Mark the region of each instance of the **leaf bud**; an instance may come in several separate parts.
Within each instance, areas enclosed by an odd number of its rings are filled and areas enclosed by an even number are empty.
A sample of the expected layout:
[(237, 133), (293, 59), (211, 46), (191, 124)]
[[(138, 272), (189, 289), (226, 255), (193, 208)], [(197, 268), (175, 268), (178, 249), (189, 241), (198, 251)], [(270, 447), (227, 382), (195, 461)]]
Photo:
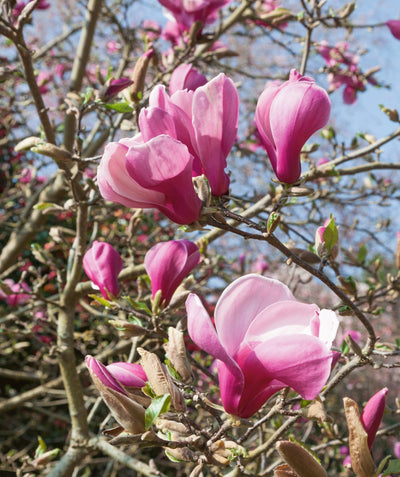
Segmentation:
[(295, 442), (287, 441), (279, 441), (276, 446), (279, 453), (284, 460), (295, 473), (299, 477), (327, 477), (327, 473), (314, 456), (310, 454), (307, 450)]

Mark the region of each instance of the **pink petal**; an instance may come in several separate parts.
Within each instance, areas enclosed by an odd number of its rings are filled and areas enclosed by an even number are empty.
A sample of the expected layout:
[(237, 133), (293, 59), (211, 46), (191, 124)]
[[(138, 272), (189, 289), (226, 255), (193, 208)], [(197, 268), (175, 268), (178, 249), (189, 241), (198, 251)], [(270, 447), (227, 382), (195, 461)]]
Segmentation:
[(280, 301), (272, 304), (259, 313), (254, 319), (249, 326), (244, 339), (248, 343), (257, 343), (264, 342), (278, 336), (297, 334), (303, 334), (314, 335), (312, 325), (314, 318), (318, 318), (319, 309), (317, 305), (301, 303), (297, 301), (292, 300), (290, 301)]
[(222, 344), (231, 356), (234, 356), (245, 336), (250, 324), (260, 312), (275, 302), (285, 300), (296, 300), (287, 286), (276, 280), (261, 276), (257, 274), (249, 274), (236, 280), (227, 287), (222, 294), (217, 304), (215, 311), (215, 323), (219, 338)]
[(279, 381), (292, 388), (304, 398), (310, 400), (315, 398), (325, 384), (329, 376), (331, 368), (332, 354), (322, 341), (316, 337), (304, 334), (295, 334), (293, 335), (277, 336), (270, 340), (265, 341), (261, 343), (254, 348), (254, 354), (250, 354), (245, 363), (241, 366), (244, 374), (247, 375), (248, 370), (254, 367), (258, 359), (265, 371), (271, 378)]
[(195, 294), (190, 294), (186, 301), (187, 319), (188, 332), (190, 337), (197, 346), (215, 358), (219, 360), (218, 367), (221, 397), (224, 404), (228, 406), (227, 410), (233, 409), (240, 398), (242, 390), (244, 379), (242, 372), (236, 363), (227, 352), (221, 343), (209, 316), (199, 298)]
[(157, 207), (172, 220), (180, 224), (189, 224), (198, 220), (202, 206), (200, 200), (195, 193), (192, 182), (192, 157), (184, 144), (166, 135), (160, 135), (141, 145), (131, 147), (127, 155), (126, 164), (127, 171), (143, 188), (162, 193), (165, 198), (164, 203)]
[(213, 195), (221, 195), (227, 192), (229, 185), (229, 179), (224, 170), (227, 166), (226, 159), (236, 139), (238, 123), (238, 108), (239, 103), (238, 94), (234, 83), (222, 73), (205, 85), (196, 90), (193, 97), (192, 120), (196, 137), (197, 151), (206, 176), (208, 178)]
[(163, 194), (155, 191), (147, 190), (140, 186), (129, 174), (126, 168), (126, 156), (128, 149), (124, 144), (113, 142), (106, 146), (105, 151), (97, 171), (98, 185), (102, 196), (107, 200), (113, 201), (132, 208), (151, 208), (158, 204), (163, 204), (165, 199)]
[(122, 394), (126, 395), (126, 392), (119, 382), (104, 365), (93, 357), (88, 354), (85, 359), (86, 360), (86, 364), (90, 372), (94, 374), (101, 382), (104, 385)]
[(133, 363), (123, 362), (117, 362), (106, 366), (107, 371), (109, 371), (123, 386), (132, 387), (144, 387), (147, 380), (147, 377), (141, 365)]

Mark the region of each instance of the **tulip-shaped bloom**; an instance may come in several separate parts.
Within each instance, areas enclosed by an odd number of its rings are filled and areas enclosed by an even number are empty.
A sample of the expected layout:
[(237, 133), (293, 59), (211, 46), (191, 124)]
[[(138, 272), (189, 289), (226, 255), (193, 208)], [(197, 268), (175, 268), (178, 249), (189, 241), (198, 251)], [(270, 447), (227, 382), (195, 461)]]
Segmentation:
[(196, 21), (200, 21), (204, 24), (216, 21), (218, 17), (217, 14), (220, 9), (231, 2), (233, 0), (196, 0), (192, 2), (188, 2), (183, 0), (158, 0), (161, 4), (172, 13), (181, 31), (188, 31)]
[(301, 174), (300, 153), (302, 148), (311, 135), (326, 125), (329, 118), (331, 106), (328, 95), (325, 90), (315, 84), (312, 78), (300, 75), (296, 70), (292, 70), (288, 81), (282, 84), (275, 82), (268, 83), (258, 100), (255, 116), (256, 124), (262, 140), (263, 145), (267, 152), (277, 178), (282, 182), (291, 184), (297, 181)]
[(196, 176), (204, 174), (209, 182), (212, 195), (217, 196), (225, 194), (229, 187), (229, 177), (224, 171), (227, 165), (226, 159), (236, 139), (238, 123), (239, 100), (237, 90), (233, 82), (222, 73), (204, 85), (199, 87), (195, 91), (179, 90), (169, 97), (163, 86), (156, 86), (149, 97), (149, 107), (141, 111), (139, 118), (139, 124), (143, 140), (147, 141), (161, 134), (167, 134), (185, 144), (193, 158), (192, 175)]
[(314, 399), (323, 387), (330, 373), (332, 359), (331, 344), (336, 334), (338, 322), (335, 312), (328, 310), (321, 310), (315, 305), (302, 303), (296, 300), (287, 286), (278, 281), (255, 274), (251, 274), (237, 279), (225, 289), (217, 303), (215, 310), (215, 329), (209, 316), (199, 298), (192, 293), (188, 298), (186, 304), (189, 335), (199, 347), (217, 359), (221, 398), (225, 409), (228, 413), (246, 418), (251, 416), (275, 393), (288, 385), (306, 399)]
[(119, 254), (112, 245), (106, 242), (102, 242), (94, 241), (91, 248), (86, 253), (83, 258), (83, 267), (87, 275), (92, 282), (99, 287), (101, 293), (104, 298), (108, 299), (119, 294), (118, 275), (123, 267), (123, 263)]
[(93, 381), (115, 419), (125, 430), (134, 434), (144, 432), (145, 428), (144, 422), (145, 410), (140, 401), (142, 401), (131, 393), (132, 388), (140, 388), (144, 386), (147, 380), (146, 374), (141, 366), (137, 364), (120, 362), (105, 366), (102, 363), (91, 356), (86, 356), (86, 363)]
[(160, 135), (143, 144), (140, 135), (130, 139), (125, 139), (118, 142), (113, 142), (107, 145), (99, 166), (97, 175), (100, 192), (105, 199), (133, 208), (156, 208), (177, 224), (189, 224), (196, 221), (200, 217), (201, 205), (200, 199), (196, 196), (192, 182), (192, 166), (193, 158), (184, 144), (167, 135)]
[(390, 30), (390, 31), (395, 38), (400, 40), (400, 20), (388, 20), (386, 23), (386, 24)]
[(170, 241), (158, 244), (152, 247), (146, 254), (144, 264), (151, 281), (152, 293), (153, 300), (159, 290), (161, 290), (161, 298), (160, 303), (164, 306), (168, 305), (175, 291), (182, 281), (200, 261), (200, 253), (196, 244), (187, 240), (181, 240), (177, 241)]
[(360, 420), (368, 436), (368, 446), (371, 450), (378, 429), (382, 419), (385, 407), (386, 401), (386, 396), (388, 392), (388, 388), (385, 387), (379, 391), (369, 399), (362, 411), (360, 418)]
[(198, 70), (189, 64), (181, 64), (175, 69), (171, 75), (169, 86), (169, 94), (171, 95), (177, 91), (186, 89), (194, 91), (199, 87), (205, 85), (207, 81), (206, 77), (202, 74), (198, 72)]

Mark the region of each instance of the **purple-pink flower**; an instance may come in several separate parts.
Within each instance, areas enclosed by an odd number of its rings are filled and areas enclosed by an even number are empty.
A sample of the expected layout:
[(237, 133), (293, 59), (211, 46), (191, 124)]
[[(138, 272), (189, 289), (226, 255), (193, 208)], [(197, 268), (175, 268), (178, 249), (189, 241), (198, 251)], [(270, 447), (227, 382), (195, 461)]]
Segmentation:
[(199, 250), (196, 244), (187, 240), (173, 241), (158, 243), (147, 252), (144, 261), (146, 270), (151, 280), (152, 294), (153, 300), (159, 290), (161, 291), (161, 298), (160, 303), (164, 306), (168, 305), (175, 291), (182, 281), (200, 261), (201, 258)]
[(245, 418), (252, 416), (273, 394), (287, 386), (292, 388), (306, 399), (314, 399), (323, 387), (330, 373), (332, 360), (332, 353), (330, 348), (338, 327), (338, 320), (335, 313), (329, 310), (320, 310), (316, 305), (302, 303), (296, 300), (287, 286), (278, 281), (255, 274), (250, 274), (237, 279), (225, 289), (217, 303), (215, 310), (215, 328), (199, 297), (193, 294), (188, 297), (186, 304), (189, 335), (199, 347), (217, 359), (221, 398), (225, 409), (228, 413)]
[(205, 24), (211, 23), (217, 20), (218, 16), (217, 14), (220, 9), (231, 2), (233, 0), (196, 0), (188, 2), (184, 0), (158, 0), (165, 8), (169, 10), (175, 19), (181, 31), (189, 31), (192, 25), (197, 21), (199, 21)]
[(213, 195), (224, 195), (229, 189), (229, 178), (225, 171), (227, 157), (236, 139), (238, 120), (238, 94), (233, 82), (221, 73), (215, 78), (195, 91), (179, 90), (169, 97), (163, 86), (157, 86), (150, 95), (148, 108), (142, 110), (139, 117), (139, 124), (141, 133), (130, 139), (125, 139), (107, 145), (98, 169), (98, 183), (101, 194), (106, 199), (134, 208), (156, 208), (177, 224), (191, 224), (199, 219), (202, 205), (194, 190), (192, 177), (204, 174), (207, 178)]
[(99, 287), (100, 291), (104, 298), (108, 299), (118, 295), (119, 291), (118, 276), (123, 267), (123, 263), (119, 254), (111, 244), (105, 242), (94, 241), (90, 249), (85, 254), (83, 258), (83, 267), (87, 275), (93, 283)]
[(361, 415), (360, 420), (368, 436), (368, 445), (369, 449), (371, 449), (377, 432), (382, 419), (385, 407), (386, 401), (386, 396), (389, 388), (385, 387), (372, 396), (368, 401), (364, 407)]
[(386, 23), (389, 29), (392, 34), (396, 39), (400, 40), (400, 20), (388, 20)]
[(260, 134), (263, 146), (266, 150), (277, 178), (282, 182), (291, 184), (299, 179), (301, 172), (300, 153), (302, 148), (311, 135), (326, 125), (329, 118), (331, 106), (329, 98), (325, 90), (315, 84), (312, 78), (300, 75), (296, 70), (292, 70), (288, 81), (282, 84), (275, 82), (268, 83), (258, 100), (255, 116), (256, 125)]

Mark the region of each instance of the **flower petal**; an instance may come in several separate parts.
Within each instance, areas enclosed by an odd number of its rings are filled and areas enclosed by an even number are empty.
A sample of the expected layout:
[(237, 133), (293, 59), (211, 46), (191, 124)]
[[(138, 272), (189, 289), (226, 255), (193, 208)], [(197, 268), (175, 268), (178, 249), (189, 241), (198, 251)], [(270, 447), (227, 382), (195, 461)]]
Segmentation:
[(215, 311), (215, 322), (218, 335), (221, 342), (224, 347), (231, 356), (234, 356), (243, 340), (251, 323), (261, 311), (277, 301), (288, 300), (295, 300), (295, 299), (288, 287), (277, 280), (261, 276), (257, 274), (249, 274), (236, 280), (225, 289), (217, 303)]

